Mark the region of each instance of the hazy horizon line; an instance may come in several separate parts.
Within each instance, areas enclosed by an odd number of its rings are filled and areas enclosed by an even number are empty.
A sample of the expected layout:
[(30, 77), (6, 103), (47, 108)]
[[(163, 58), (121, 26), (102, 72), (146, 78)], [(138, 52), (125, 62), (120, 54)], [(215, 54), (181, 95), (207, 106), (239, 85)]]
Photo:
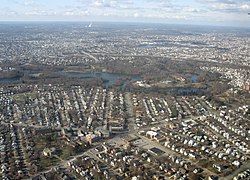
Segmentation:
[(115, 21), (109, 20), (105, 21), (95, 21), (77, 20), (0, 20), (0, 24), (9, 23), (89, 23), (87, 24), (94, 23), (105, 23), (124, 24), (150, 24), (167, 25), (171, 25), (190, 26), (195, 26), (214, 27), (218, 27), (237, 28), (241, 28), (250, 29), (250, 27), (248, 26), (237, 26), (222, 24), (221, 25), (215, 24), (200, 24), (196, 23), (192, 24), (188, 23), (176, 23), (158, 22), (151, 22), (137, 21), (139, 22), (131, 21)]

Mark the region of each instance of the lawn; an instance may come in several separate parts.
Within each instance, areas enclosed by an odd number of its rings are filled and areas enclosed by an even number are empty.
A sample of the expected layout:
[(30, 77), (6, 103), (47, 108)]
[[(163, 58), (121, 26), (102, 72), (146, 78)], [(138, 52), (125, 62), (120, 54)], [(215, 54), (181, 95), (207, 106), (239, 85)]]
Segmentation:
[(32, 98), (32, 99), (36, 97), (37, 93), (33, 92), (29, 93), (25, 93), (15, 94), (13, 97), (14, 100), (19, 101), (23, 101), (28, 98)]
[(51, 166), (53, 166), (57, 164), (57, 163), (61, 161), (57, 158), (52, 156), (53, 157), (49, 157), (41, 156), (40, 159), (40, 166), (44, 168), (45, 169)]

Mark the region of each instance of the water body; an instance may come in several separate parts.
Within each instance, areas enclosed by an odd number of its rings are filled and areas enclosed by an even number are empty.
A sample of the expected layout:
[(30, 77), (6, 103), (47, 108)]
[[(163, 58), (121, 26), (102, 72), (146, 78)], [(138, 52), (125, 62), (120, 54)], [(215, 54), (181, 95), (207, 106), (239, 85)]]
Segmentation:
[(183, 88), (178, 88), (176, 91), (178, 95), (183, 95), (181, 96), (190, 95), (203, 95), (207, 93), (207, 90), (205, 89), (197, 88), (193, 88), (189, 87), (191, 88), (185, 87), (181, 87)]
[(155, 48), (163, 46), (162, 44), (142, 44), (137, 47), (145, 49), (144, 48), (146, 49), (149, 48), (149, 49), (151, 48)]
[(115, 73), (103, 72), (90, 73), (72, 72), (65, 72), (63, 71), (59, 74), (66, 76), (78, 77), (85, 78), (98, 78), (102, 79), (103, 83), (104, 84), (106, 88), (112, 87), (112, 86), (117, 84), (119, 81), (119, 85), (122, 90), (124, 90), (130, 81), (131, 82), (141, 80), (143, 79), (138, 75), (128, 75)]
[(18, 83), (20, 81), (21, 77), (16, 77), (14, 78), (0, 78), (0, 84), (9, 84)]
[(147, 49), (155, 48), (160, 47), (168, 47), (177, 46), (175, 45), (171, 42), (166, 40), (166, 41), (164, 40), (160, 41), (162, 40), (157, 40), (159, 41), (155, 41), (150, 43), (144, 43), (137, 46), (138, 48)]
[(198, 76), (195, 74), (194, 73), (191, 77), (192, 83), (197, 83), (198, 81)]

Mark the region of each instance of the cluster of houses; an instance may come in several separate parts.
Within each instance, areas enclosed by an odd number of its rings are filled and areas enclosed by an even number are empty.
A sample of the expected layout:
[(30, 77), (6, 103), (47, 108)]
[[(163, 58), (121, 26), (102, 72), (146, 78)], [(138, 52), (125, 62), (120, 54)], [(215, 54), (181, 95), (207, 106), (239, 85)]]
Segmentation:
[[(177, 97), (133, 94), (131, 98), (134, 121), (140, 132), (147, 139), (156, 143), (172, 152), (174, 156), (164, 155), (167, 163), (155, 160), (155, 156), (159, 156), (157, 150), (153, 149), (149, 151), (141, 149), (130, 144), (123, 147), (113, 147), (112, 145), (102, 144), (97, 156), (98, 160), (108, 166), (111, 171), (105, 171), (100, 167), (91, 166), (86, 167), (82, 164), (90, 164), (96, 160), (80, 160), (69, 165), (78, 176), (91, 178), (92, 176), (103, 177), (119, 176), (137, 179), (141, 177), (149, 176), (153, 178), (170, 177), (186, 179), (195, 176), (205, 176), (207, 169), (212, 169), (213, 173), (222, 176), (226, 175), (229, 171), (238, 169), (245, 165), (249, 160), (249, 105), (242, 105), (234, 109), (224, 106), (218, 107), (211, 103), (204, 97)], [(74, 147), (79, 145), (90, 148), (89, 144), (98, 144), (100, 138), (110, 137), (110, 133), (123, 132), (126, 125), (126, 114), (128, 103), (124, 93), (100, 88), (84, 88), (77, 85), (67, 89), (57, 85), (23, 87), (18, 85), (11, 89), (1, 88), (0, 109), (0, 120), (4, 125), (1, 130), (1, 159), (2, 177), (27, 177), (36, 173), (39, 167), (35, 160), (36, 150), (32, 130), (26, 126), (37, 128), (42, 128), (61, 130), (61, 142)], [(49, 158), (56, 151), (46, 146), (42, 153)], [(136, 168), (141, 168), (142, 173), (134, 172)], [(148, 169), (148, 164), (153, 165), (154, 169)], [(198, 159), (209, 163), (203, 165)], [(15, 174), (9, 175), (14, 170)], [(9, 161), (15, 161), (10, 165)], [(6, 125), (11, 123), (15, 125)]]
[(135, 110), (135, 115), (136, 125), (139, 127), (146, 126), (150, 124), (153, 124), (162, 120), (168, 117), (172, 117), (172, 111), (168, 102), (165, 98), (145, 97), (141, 97), (140, 95), (136, 95), (134, 94), (132, 98), (132, 100)]
[(25, 162), (27, 162), (27, 169), (29, 170), (29, 174), (31, 175), (37, 173), (40, 167), (40, 166), (37, 160), (37, 156), (40, 156), (37, 148), (35, 148), (36, 142), (35, 144), (35, 140), (33, 136), (36, 135), (37, 132), (33, 129), (33, 130), (30, 128), (20, 127), (19, 130), (20, 139), (22, 143), (24, 154)]
[(7, 72), (17, 70), (13, 67), (9, 66), (7, 67), (0, 67), (0, 73), (3, 72)]
[(82, 157), (77, 159), (73, 161), (68, 162), (67, 165), (70, 170), (74, 170), (73, 171), (79, 178), (88, 180), (95, 179), (116, 179), (116, 174), (106, 168), (108, 167), (106, 166), (101, 162), (89, 157), (90, 156), (82, 156)]
[(54, 127), (59, 128), (63, 127), (78, 128), (80, 127), (84, 129), (92, 130), (98, 127), (102, 127), (103, 129), (112, 131), (123, 130), (126, 124), (125, 113), (125, 105), (124, 94), (116, 92), (109, 91), (105, 89), (95, 88), (86, 89), (78, 86), (65, 89), (59, 86), (53, 86), (51, 85), (39, 87), (35, 84), (27, 93), (21, 94), (15, 94), (15, 92), (4, 93), (0, 100), (0, 104), (2, 104), (0, 115), (2, 121), (10, 122), (10, 121), (18, 123), (31, 124), (41, 126)]
[(111, 170), (121, 177), (125, 178), (134, 179), (146, 178), (157, 179), (166, 179), (170, 178), (175, 179), (185, 179), (206, 178), (215, 179), (219, 177), (207, 175), (202, 168), (199, 167), (190, 161), (183, 158), (179, 155), (175, 153), (167, 154), (166, 156), (165, 152), (155, 147), (147, 150), (134, 144), (132, 140), (118, 147), (112, 147), (111, 145), (105, 144), (100, 145), (100, 147), (96, 148), (98, 152), (97, 156), (101, 162), (105, 163)]
[[(139, 133), (144, 135), (153, 141), (155, 141), (162, 145), (183, 156), (194, 161), (197, 159), (204, 159), (210, 163), (211, 168), (213, 168), (215, 173), (226, 173), (230, 168), (235, 170), (235, 169), (239, 168), (244, 164), (248, 162), (249, 158), (249, 140), (247, 139), (249, 133), (249, 129), (248, 123), (246, 119), (245, 120), (247, 126), (241, 126), (236, 123), (245, 123), (241, 118), (241, 120), (232, 118), (231, 121), (229, 120), (226, 121), (225, 116), (221, 117), (217, 117), (215, 114), (213, 117), (209, 116), (198, 117), (197, 119), (168, 120), (168, 121), (165, 127), (152, 128), (146, 131), (144, 130)], [(236, 128), (238, 133), (234, 133)], [(244, 110), (240, 112), (244, 114)], [(244, 108), (247, 109), (245, 105)], [(239, 109), (244, 109), (242, 107)]]
[(214, 73), (219, 73), (223, 76), (221, 77), (230, 80), (229, 84), (236, 88), (241, 88), (245, 87), (244, 89), (250, 91), (245, 86), (249, 86), (250, 84), (250, 78), (249, 71), (248, 69), (236, 68), (221, 67), (209, 66), (205, 66), (203, 67), (199, 67), (203, 70), (208, 71)]
[(26, 158), (24, 155), (24, 149), (25, 149), (22, 145), (20, 140), (20, 136), (17, 128), (12, 125), (1, 125), (0, 136), (0, 147), (1, 157), (1, 179), (5, 180), (10, 179), (19, 179), (26, 178), (29, 176), (29, 172), (27, 170), (27, 163)]
[(224, 32), (225, 33), (204, 32), (200, 34), (195, 34), (191, 35), (192, 31), (188, 37), (184, 34), (179, 34), (171, 35), (171, 33), (150, 36), (151, 38), (150, 40), (145, 38), (139, 39), (138, 47), (133, 49), (135, 54), (140, 54), (149, 55), (153, 54), (156, 56), (168, 57), (172, 59), (184, 59), (199, 60), (217, 62), (225, 62), (229, 63), (245, 65), (249, 65), (249, 55), (246, 41), (244, 37), (241, 37), (236, 34), (231, 34)]
[(165, 176), (159, 169), (157, 169), (151, 165), (152, 166), (147, 166), (148, 163), (152, 163), (154, 157), (147, 152), (143, 150), (141, 150), (137, 147), (128, 142), (127, 142), (121, 146), (117, 147), (115, 147), (109, 144), (102, 144), (99, 148), (95, 149), (98, 151), (97, 158), (98, 156), (99, 160), (108, 165), (111, 170), (119, 176), (123, 178), (135, 179), (139, 179), (145, 177), (153, 179), (158, 179)]
[(249, 168), (245, 170), (246, 171), (241, 172), (235, 176), (234, 176), (233, 180), (242, 180), (249, 179), (250, 175), (250, 169)]
[(209, 114), (209, 109), (217, 109), (217, 106), (212, 104), (203, 97), (199, 98), (197, 97), (150, 97), (138, 95), (133, 94), (132, 101), (134, 106), (135, 112), (135, 118), (136, 124), (138, 128), (143, 127), (161, 122), (162, 120), (173, 119), (183, 119), (188, 118), (192, 116), (201, 116)]
[[(249, 65), (249, 56), (247, 44), (249, 44), (249, 40), (243, 34), (222, 32), (217, 33), (208, 31), (197, 34), (192, 30), (188, 31), (179, 29), (181, 33), (173, 33), (172, 30), (165, 28), (164, 34), (156, 29), (153, 31), (148, 31), (148, 27), (143, 27), (138, 31), (137, 27), (134, 29), (129, 28), (128, 30), (124, 29), (120, 30), (120, 27), (113, 27), (114, 29), (110, 32), (110, 27), (106, 28), (96, 26), (95, 30), (87, 28), (72, 25), (72, 30), (66, 26), (62, 26), (56, 31), (51, 32), (49, 24), (43, 27), (45, 32), (35, 33), (36, 26), (30, 27), (32, 31), (27, 32), (23, 29), (22, 35), (15, 34), (15, 42), (13, 43), (12, 31), (7, 31), (11, 34), (7, 34), (0, 35), (0, 37), (4, 43), (0, 51), (0, 62), (12, 61), (20, 63), (33, 63), (51, 65), (76, 65), (86, 63), (114, 61), (124, 61), (124, 59), (131, 59), (138, 55), (164, 57), (180, 60), (180, 59), (227, 62), (236, 64)], [(187, 37), (186, 33), (190, 34)], [(19, 28), (25, 28), (24, 26)]]
[(38, 174), (31, 178), (33, 180), (49, 180), (53, 179), (68, 180), (77, 180), (78, 178), (71, 172), (70, 171), (70, 170), (65, 167), (58, 167), (60, 166), (52, 168), (51, 169), (43, 173)]

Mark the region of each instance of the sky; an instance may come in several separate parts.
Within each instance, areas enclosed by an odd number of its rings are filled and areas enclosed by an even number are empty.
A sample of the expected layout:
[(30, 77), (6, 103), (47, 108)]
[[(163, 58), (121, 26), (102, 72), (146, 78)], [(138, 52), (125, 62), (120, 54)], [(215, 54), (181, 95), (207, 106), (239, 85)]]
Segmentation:
[(0, 21), (85, 21), (89, 22), (102, 21), (129, 22), (146, 22), (178, 24), (216, 25), (231, 26), (241, 26), (250, 27), (250, 6), (250, 0), (0, 0)]

